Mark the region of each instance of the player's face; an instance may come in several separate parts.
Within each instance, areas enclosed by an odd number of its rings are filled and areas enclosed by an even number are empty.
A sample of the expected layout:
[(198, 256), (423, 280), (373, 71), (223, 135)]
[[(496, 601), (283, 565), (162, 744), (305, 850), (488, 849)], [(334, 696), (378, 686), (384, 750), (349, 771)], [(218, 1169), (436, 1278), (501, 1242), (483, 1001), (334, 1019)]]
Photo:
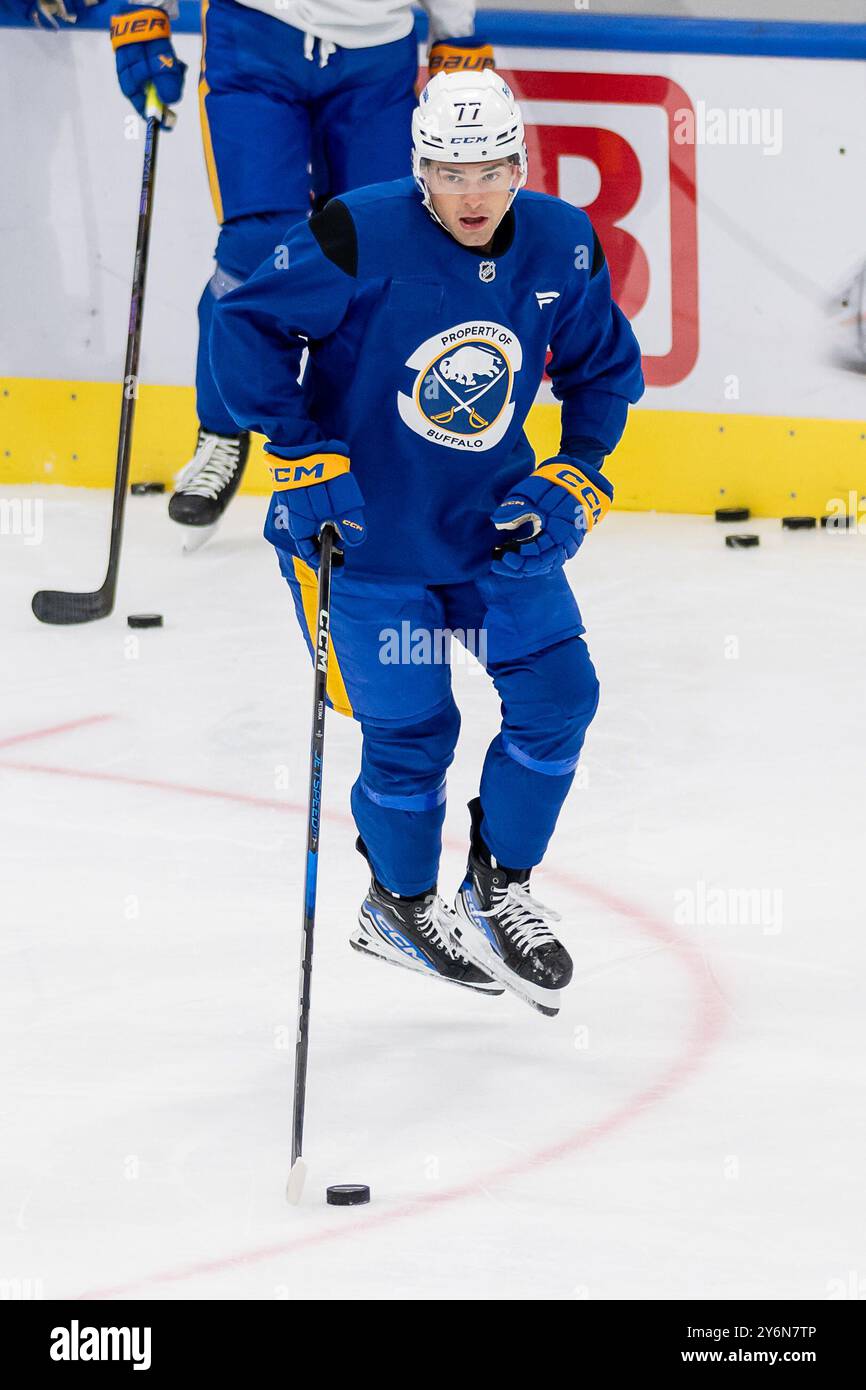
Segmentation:
[(508, 159), (462, 166), (430, 161), (425, 164), (424, 174), (434, 210), (449, 232), (464, 246), (486, 250), (499, 223), (507, 210), (510, 198), (519, 178), (518, 167)]

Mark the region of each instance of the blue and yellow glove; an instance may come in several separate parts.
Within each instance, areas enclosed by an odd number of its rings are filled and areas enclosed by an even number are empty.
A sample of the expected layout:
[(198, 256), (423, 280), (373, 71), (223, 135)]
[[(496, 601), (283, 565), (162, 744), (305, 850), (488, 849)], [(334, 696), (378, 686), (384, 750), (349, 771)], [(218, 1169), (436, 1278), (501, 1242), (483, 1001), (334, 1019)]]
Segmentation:
[(361, 545), (366, 538), (363, 495), (356, 480), (350, 471), (349, 458), (344, 454), (333, 452), (310, 453), (298, 458), (298, 448), (283, 448), (270, 442), (265, 445), (265, 452), (275, 460), (268, 465), (272, 478), (274, 495), (265, 530), (266, 538), (280, 548), (280, 533), (288, 533), (302, 559), (315, 568), (318, 562), (318, 539), (325, 522), (333, 522), (345, 547)]
[(502, 532), (525, 531), (524, 537), (517, 536), (496, 549), (492, 572), (518, 578), (547, 574), (560, 567), (577, 552), (586, 534), (605, 516), (613, 501), (613, 485), (599, 470), (585, 463), (579, 463), (563, 454), (543, 463), (505, 499), (492, 515), (493, 524)]
[(174, 124), (173, 113), (164, 111), (181, 98), (187, 66), (176, 56), (171, 40), (171, 27), (168, 15), (160, 8), (139, 8), (111, 17), (111, 40), (115, 55), (118, 79), (121, 90), (141, 116), (147, 116), (147, 89), (152, 85), (164, 110), (160, 124), (166, 130)]

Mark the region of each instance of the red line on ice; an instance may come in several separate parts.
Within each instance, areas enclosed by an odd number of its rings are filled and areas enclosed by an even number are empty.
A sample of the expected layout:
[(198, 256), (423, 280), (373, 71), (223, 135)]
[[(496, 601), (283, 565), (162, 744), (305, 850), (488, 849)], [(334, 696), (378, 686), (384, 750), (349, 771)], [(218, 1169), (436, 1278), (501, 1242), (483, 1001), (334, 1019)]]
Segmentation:
[[(203, 1260), (83, 1294), (88, 1299), (120, 1297), (149, 1286), (172, 1284), (202, 1276), (216, 1275), (302, 1250), (380, 1229), (477, 1195), (496, 1183), (522, 1176), (593, 1146), (641, 1116), (648, 1108), (658, 1105), (695, 1075), (722, 1032), (722, 1006), (698, 950), (664, 923), (616, 895), (559, 870), (545, 868), (547, 877), (633, 923), (660, 946), (671, 950), (687, 974), (693, 992), (694, 1014), (682, 1052), (655, 1080), (605, 1118), (531, 1154), (439, 1192), (424, 1194), (391, 1210), (367, 1214), (364, 1218), (235, 1254)], [(80, 779), (233, 802), (306, 815), (305, 805), (276, 799), (112, 773), (0, 761), (0, 769)], [(350, 822), (348, 815), (334, 812), (327, 819)]]
[(85, 717), (54, 726), (28, 731), (0, 739), (0, 749), (72, 731), (87, 726), (111, 720), (115, 716), (108, 714), (99, 714)]

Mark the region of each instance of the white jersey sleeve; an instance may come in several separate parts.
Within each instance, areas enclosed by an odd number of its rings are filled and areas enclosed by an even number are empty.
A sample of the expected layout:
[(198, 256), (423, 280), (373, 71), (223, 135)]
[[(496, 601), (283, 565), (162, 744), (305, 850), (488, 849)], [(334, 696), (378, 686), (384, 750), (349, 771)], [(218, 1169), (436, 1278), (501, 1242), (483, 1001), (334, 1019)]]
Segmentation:
[(467, 37), (474, 34), (475, 6), (474, 0), (420, 0), (428, 15), (430, 23), (430, 40), (448, 37)]
[[(267, 14), (317, 38), (343, 48), (365, 48), (400, 40), (411, 32), (414, 24), (411, 0), (281, 0), (277, 6), (274, 0), (240, 0), (241, 4)], [(475, 0), (421, 0), (430, 18), (430, 38), (467, 36), (473, 32)]]

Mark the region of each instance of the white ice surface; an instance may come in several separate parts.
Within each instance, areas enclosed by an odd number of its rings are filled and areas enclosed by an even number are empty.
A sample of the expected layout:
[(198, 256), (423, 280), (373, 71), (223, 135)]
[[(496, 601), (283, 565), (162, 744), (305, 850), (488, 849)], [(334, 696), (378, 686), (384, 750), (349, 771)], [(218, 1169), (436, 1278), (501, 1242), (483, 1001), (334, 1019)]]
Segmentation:
[[(355, 725), (329, 716), (306, 1150), (310, 1171), (302, 1207), (286, 1204), (311, 675), (290, 604), (260, 529), (262, 501), (239, 498), (210, 547), (185, 558), (162, 498), (130, 499), (119, 605), (112, 619), (81, 629), (40, 628), (28, 609), (36, 587), (92, 588), (103, 578), (108, 495), (49, 489), (13, 495), (45, 499), (43, 544), (0, 536), (3, 671), (0, 758), (2, 865), (0, 1279), (37, 1281), (46, 1298), (101, 1292), (159, 1298), (457, 1298), (818, 1297), (864, 1288), (864, 678), (866, 674), (866, 536), (781, 533), (778, 522), (749, 523), (763, 538), (759, 551), (729, 552), (712, 520), (614, 514), (570, 566), (603, 690), (584, 756), (586, 784), (573, 790), (535, 892), (561, 911), (577, 974), (558, 1019), (548, 1022), (512, 998), (482, 999), (358, 957), (346, 943), (366, 880), (346, 808), (360, 743)], [(468, 801), (499, 710), (481, 671), (460, 665), (453, 674), (465, 724), (450, 784), (442, 889), (454, 891), (464, 860)], [(764, 889), (772, 909), (750, 925), (677, 922), (677, 893)], [(369, 1182), (373, 1204), (355, 1212), (324, 1206), (326, 1183)], [(156, 609), (165, 629), (131, 634), (125, 615)]]

